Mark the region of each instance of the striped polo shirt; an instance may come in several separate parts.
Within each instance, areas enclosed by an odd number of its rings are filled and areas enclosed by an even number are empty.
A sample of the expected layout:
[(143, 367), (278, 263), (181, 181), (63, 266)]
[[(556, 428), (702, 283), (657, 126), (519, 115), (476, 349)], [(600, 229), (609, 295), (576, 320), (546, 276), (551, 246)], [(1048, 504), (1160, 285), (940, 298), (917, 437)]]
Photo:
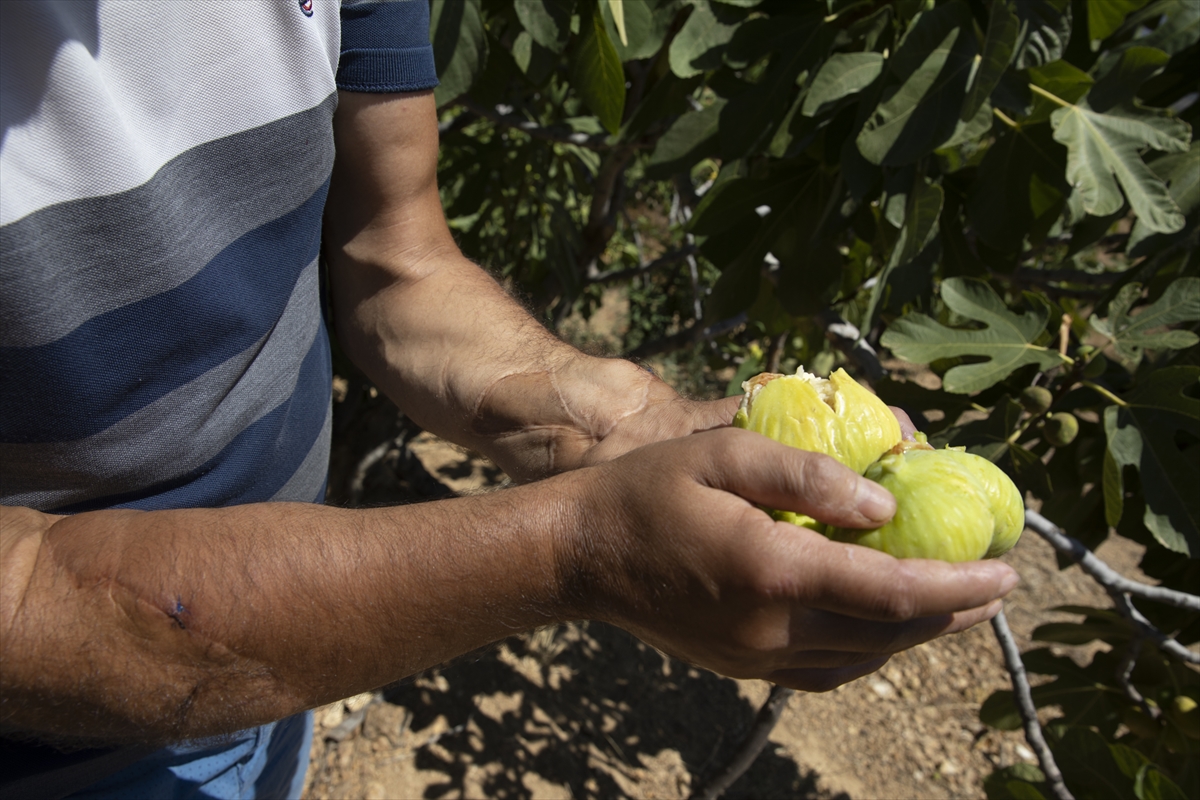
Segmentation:
[[(321, 312), (318, 266), (321, 222), (334, 155), (332, 124), (338, 90), (404, 93), (436, 86), (427, 0), (140, 0), (3, 0), (0, 4), (0, 503), (66, 514), (105, 508), (156, 509), (223, 506), (271, 500), (320, 501), (324, 494), (330, 438), (330, 352)], [(10, 774), (15, 744), (0, 745), (0, 772)], [(270, 735), (258, 730), (254, 752), (266, 752)], [(203, 770), (187, 778), (203, 785)]]

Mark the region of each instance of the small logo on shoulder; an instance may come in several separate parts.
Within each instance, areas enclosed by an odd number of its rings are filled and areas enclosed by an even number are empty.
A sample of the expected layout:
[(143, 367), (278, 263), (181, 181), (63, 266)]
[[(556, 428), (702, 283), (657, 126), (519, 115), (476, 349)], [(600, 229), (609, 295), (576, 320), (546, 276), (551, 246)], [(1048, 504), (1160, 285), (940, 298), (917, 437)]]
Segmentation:
[(314, 12), (313, 4), (313, 0), (297, 0), (301, 11), (306, 17), (312, 17)]

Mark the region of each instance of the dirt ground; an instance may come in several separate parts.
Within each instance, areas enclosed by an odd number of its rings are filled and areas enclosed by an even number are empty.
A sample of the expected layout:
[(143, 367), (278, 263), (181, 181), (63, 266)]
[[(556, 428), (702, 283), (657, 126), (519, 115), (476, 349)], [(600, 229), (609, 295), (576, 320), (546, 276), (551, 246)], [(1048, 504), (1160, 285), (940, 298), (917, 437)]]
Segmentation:
[[(724, 764), (746, 733), (769, 690), (767, 683), (729, 680), (665, 657), (619, 629), (588, 623), (546, 629), (509, 640), (399, 684), (319, 709), (305, 798), (683, 798)], [(1009, 686), (1000, 653), (988, 624), (940, 639), (894, 657), (881, 671), (826, 694), (795, 694), (757, 762), (725, 795), (730, 798), (918, 798), (983, 797), (982, 782), (992, 769), (1034, 759), (1021, 734), (989, 731), (978, 720), (979, 705), (993, 690)], [(1036, 625), (1062, 617), (1046, 610), (1061, 604), (1108, 605), (1102, 591), (1075, 566), (1060, 574), (1051, 548), (1030, 531), (1006, 558), (1024, 578), (1007, 603), (1009, 621), (1023, 648)], [(398, 450), (381, 459), (366, 477), (366, 487), (418, 485), (411, 471), (422, 468), (458, 493), (495, 488), (503, 476), (481, 459), (423, 432), (408, 441), (408, 449), (420, 462), (406, 467)], [(1099, 554), (1122, 573), (1136, 578), (1139, 547), (1124, 540), (1109, 540)], [(363, 426), (375, 437), (387, 422)]]

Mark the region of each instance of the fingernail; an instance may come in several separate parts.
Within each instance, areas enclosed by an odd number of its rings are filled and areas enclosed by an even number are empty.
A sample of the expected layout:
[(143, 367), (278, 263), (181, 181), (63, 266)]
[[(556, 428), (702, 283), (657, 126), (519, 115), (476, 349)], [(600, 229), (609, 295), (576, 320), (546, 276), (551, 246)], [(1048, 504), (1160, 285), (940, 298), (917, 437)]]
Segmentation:
[(1000, 584), (1000, 592), (1006, 596), (1020, 581), (1019, 575), (1011, 569), (1006, 576), (1002, 580)]
[(896, 506), (894, 497), (888, 491), (878, 484), (866, 479), (860, 479), (856, 488), (856, 505), (860, 513), (872, 521), (883, 523), (891, 518), (895, 512)]

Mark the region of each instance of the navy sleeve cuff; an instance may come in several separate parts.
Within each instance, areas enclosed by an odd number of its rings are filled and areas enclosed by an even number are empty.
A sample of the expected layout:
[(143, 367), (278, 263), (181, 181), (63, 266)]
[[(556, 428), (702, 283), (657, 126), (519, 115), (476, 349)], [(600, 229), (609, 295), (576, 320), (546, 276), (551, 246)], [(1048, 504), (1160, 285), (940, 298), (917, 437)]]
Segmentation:
[(419, 48), (399, 49), (366, 48), (342, 51), (336, 78), (338, 88), (346, 91), (369, 92), (409, 92), (435, 88), (439, 83), (436, 75), (432, 45)]
[(336, 82), (339, 89), (360, 92), (407, 92), (431, 89), (438, 85), (433, 50), (430, 40), (429, 4), (424, 0), (344, 0), (341, 12), (342, 42)]

